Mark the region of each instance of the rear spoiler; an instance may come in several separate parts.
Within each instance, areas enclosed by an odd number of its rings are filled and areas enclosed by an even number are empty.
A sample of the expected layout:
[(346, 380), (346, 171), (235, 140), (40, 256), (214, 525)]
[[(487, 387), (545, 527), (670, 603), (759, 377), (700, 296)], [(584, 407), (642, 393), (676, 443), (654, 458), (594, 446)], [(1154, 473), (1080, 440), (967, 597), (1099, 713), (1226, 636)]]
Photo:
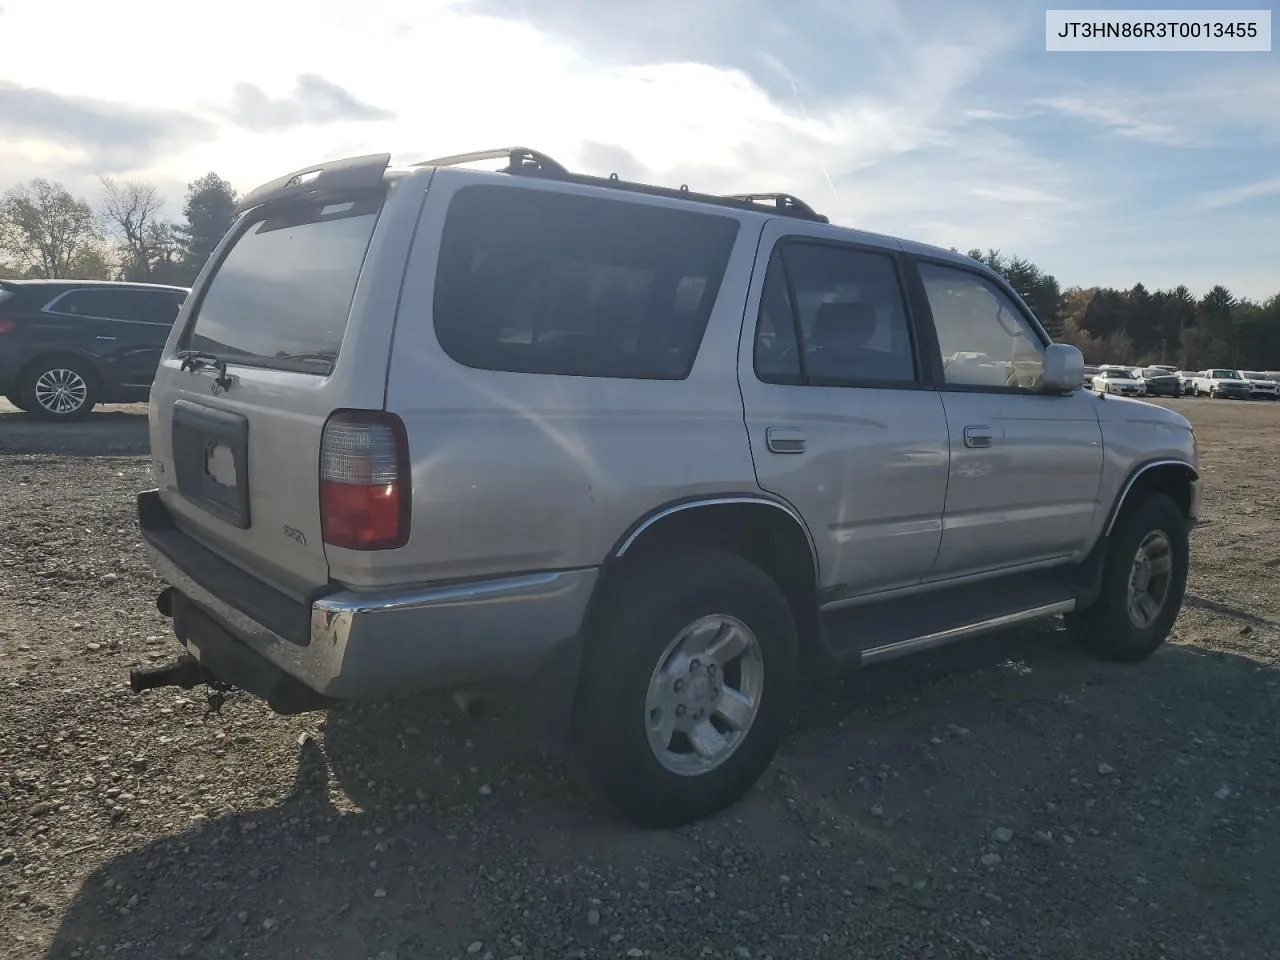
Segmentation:
[(316, 199), (327, 195), (371, 188), (380, 185), (391, 158), (389, 152), (325, 162), (300, 169), (257, 187), (238, 202), (233, 214), (237, 216), (259, 205), (284, 201)]

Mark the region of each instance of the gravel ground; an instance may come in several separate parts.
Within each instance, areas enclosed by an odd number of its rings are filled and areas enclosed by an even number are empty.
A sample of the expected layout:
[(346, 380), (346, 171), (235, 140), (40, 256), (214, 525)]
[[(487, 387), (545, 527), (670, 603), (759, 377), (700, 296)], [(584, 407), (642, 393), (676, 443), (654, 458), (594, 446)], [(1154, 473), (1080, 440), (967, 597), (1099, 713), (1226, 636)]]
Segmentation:
[(1280, 532), (1280, 405), (1170, 400), (1198, 424), (1204, 466), (1203, 527), (1195, 534), (1190, 594), (1172, 643), (1138, 667), (1097, 664), (1071, 650), (1056, 625), (988, 638), (871, 670), (813, 692), (782, 755), (759, 788), (725, 815), (679, 831), (646, 834), (618, 824), (581, 792), (557, 753), (529, 738), (508, 712), (473, 721), (433, 698), (284, 719), (239, 696), (206, 720), (202, 697), (169, 690), (133, 697), (126, 684), (130, 665), (169, 657), (176, 647), (152, 602), (161, 585), (147, 568), (132, 521), (133, 494), (147, 485), (145, 409), (120, 406), (80, 426), (48, 428), (0, 405), (0, 957), (395, 958), (922, 958), (983, 957), (1280, 958), (1280, 770), (1277, 741)]

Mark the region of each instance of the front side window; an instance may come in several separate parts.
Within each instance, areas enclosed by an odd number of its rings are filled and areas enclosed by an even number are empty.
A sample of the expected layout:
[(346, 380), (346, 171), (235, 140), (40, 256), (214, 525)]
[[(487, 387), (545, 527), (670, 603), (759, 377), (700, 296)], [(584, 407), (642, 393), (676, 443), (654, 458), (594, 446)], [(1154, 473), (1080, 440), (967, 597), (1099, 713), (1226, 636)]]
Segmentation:
[(443, 229), (433, 304), (434, 324), (441, 347), (456, 361), (475, 368), (511, 372), (642, 379), (684, 379), (692, 368), (738, 233), (738, 221), (729, 217), (651, 204), (510, 187), (471, 186), (461, 189), (452, 199)]
[(942, 355), (945, 383), (957, 386), (1014, 388), (1037, 391), (1043, 380), (1043, 345), (1014, 303), (990, 281), (969, 271), (921, 261), (918, 266), (931, 309)]
[(909, 322), (894, 262), (889, 255), (819, 243), (787, 242), (775, 249), (767, 271), (757, 323), (755, 354), (756, 373), (764, 381), (840, 384), (911, 384), (918, 380)]

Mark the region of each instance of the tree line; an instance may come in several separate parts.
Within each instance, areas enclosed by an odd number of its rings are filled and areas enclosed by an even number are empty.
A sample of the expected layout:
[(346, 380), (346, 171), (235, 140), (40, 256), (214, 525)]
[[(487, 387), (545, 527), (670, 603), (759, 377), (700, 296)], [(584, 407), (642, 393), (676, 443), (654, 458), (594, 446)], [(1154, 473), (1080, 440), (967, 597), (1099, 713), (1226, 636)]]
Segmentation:
[(0, 199), (0, 277), (19, 278), (120, 280), (189, 286), (220, 239), (231, 226), (237, 195), (230, 183), (211, 171), (188, 185), (180, 221), (164, 216), (164, 198), (154, 183), (100, 177), (100, 193), (95, 202), (71, 194), (62, 183), (37, 178), (9, 190)]
[[(0, 277), (113, 279), (189, 286), (233, 220), (237, 193), (227, 181), (212, 172), (188, 184), (180, 222), (165, 218), (162, 194), (154, 184), (136, 180), (117, 181), (104, 176), (96, 203), (72, 195), (62, 184), (38, 178), (9, 190), (0, 201)], [(1140, 283), (1128, 290), (1100, 287), (1063, 289), (1056, 278), (1025, 258), (972, 248), (967, 255), (1002, 274), (1056, 339), (1079, 346), (1089, 363), (1172, 364), (1184, 369), (1215, 367), (1280, 370), (1280, 293), (1262, 302), (1236, 297), (1219, 284), (1197, 299), (1184, 284), (1169, 290), (1149, 290)]]
[(1055, 278), (1024, 258), (974, 249), (966, 254), (998, 271), (1028, 304), (1056, 340), (1076, 345), (1091, 364), (1111, 363), (1141, 365), (1165, 363), (1192, 370), (1219, 367), (1256, 370), (1280, 370), (1280, 293), (1260, 302), (1233, 295), (1224, 285), (1216, 285), (1197, 299), (1185, 285), (1154, 291), (1139, 283), (1126, 290), (1103, 287), (1063, 289)]

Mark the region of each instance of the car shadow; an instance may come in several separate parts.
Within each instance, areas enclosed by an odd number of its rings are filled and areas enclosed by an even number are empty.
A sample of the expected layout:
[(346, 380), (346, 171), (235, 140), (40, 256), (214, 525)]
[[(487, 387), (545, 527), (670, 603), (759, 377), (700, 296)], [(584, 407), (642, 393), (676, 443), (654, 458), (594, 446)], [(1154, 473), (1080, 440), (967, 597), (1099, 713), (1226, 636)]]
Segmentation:
[(86, 420), (66, 423), (51, 423), (0, 403), (0, 454), (73, 456), (89, 458), (103, 456), (146, 456), (150, 451), (146, 405), (130, 405), (108, 406), (98, 409)]
[[(763, 783), (726, 813), (680, 830), (648, 833), (621, 823), (584, 791), (557, 747), (532, 735), (520, 716), (499, 706), (479, 720), (466, 717), (445, 697), (421, 697), (334, 710), (317, 738), (301, 737), (293, 788), (263, 808), (218, 815), (112, 858), (83, 881), (46, 955), (53, 960), (100, 955), (282, 958), (441, 957), (506, 956), (620, 956), (638, 939), (657, 956), (684, 957), (708, 915), (757, 916), (760, 884), (797, 869), (826, 879), (805, 892), (807, 914), (830, 926), (867, 919), (849, 914), (849, 897), (897, 871), (947, 885), (950, 909), (990, 911), (993, 881), (969, 878), (995, 813), (1029, 837), (1033, 826), (1080, 836), (1068, 850), (1048, 832), (1055, 856), (1083, 855), (1105, 830), (1106, 846), (1081, 874), (1058, 875), (1052, 909), (1034, 897), (1018, 909), (1049, 946), (1070, 941), (1081, 956), (1123, 937), (1138, 955), (1157, 955), (1157, 932), (1141, 911), (1128, 920), (1114, 905), (1136, 874), (1159, 879), (1164, 903), (1200, 902), (1226, 891), (1255, 945), (1280, 934), (1280, 920), (1264, 907), (1280, 896), (1280, 836), (1258, 830), (1206, 861), (1220, 828), (1212, 797), (1223, 778), (1246, 779), (1250, 738), (1274, 745), (1276, 672), (1249, 659), (1170, 643), (1142, 666), (1121, 666), (1084, 659), (1052, 628), (1015, 630), (878, 667), (808, 690), (793, 734)], [(1101, 756), (1122, 770), (1109, 784), (1116, 794), (1138, 793), (1138, 809), (1170, 819), (1168, 843), (1119, 811), (1119, 801), (1092, 783)], [(920, 942), (951, 937), (950, 922), (939, 909), (906, 904)], [(858, 901), (866, 912), (898, 910), (912, 887), (896, 899)], [(1257, 770), (1254, 791), (1272, 794), (1275, 770)], [(895, 950), (891, 926), (868, 952), (883, 956)], [(1012, 879), (998, 891), (1012, 902), (1029, 894)], [(1006, 861), (1042, 855), (1004, 847)], [(1036, 861), (1034, 872), (1056, 871), (1051, 861)], [(715, 884), (715, 904), (696, 892)]]
[(1254, 626), (1260, 626), (1280, 631), (1280, 622), (1257, 616), (1237, 607), (1187, 593), (1183, 602), (1185, 606), (1221, 615)]

